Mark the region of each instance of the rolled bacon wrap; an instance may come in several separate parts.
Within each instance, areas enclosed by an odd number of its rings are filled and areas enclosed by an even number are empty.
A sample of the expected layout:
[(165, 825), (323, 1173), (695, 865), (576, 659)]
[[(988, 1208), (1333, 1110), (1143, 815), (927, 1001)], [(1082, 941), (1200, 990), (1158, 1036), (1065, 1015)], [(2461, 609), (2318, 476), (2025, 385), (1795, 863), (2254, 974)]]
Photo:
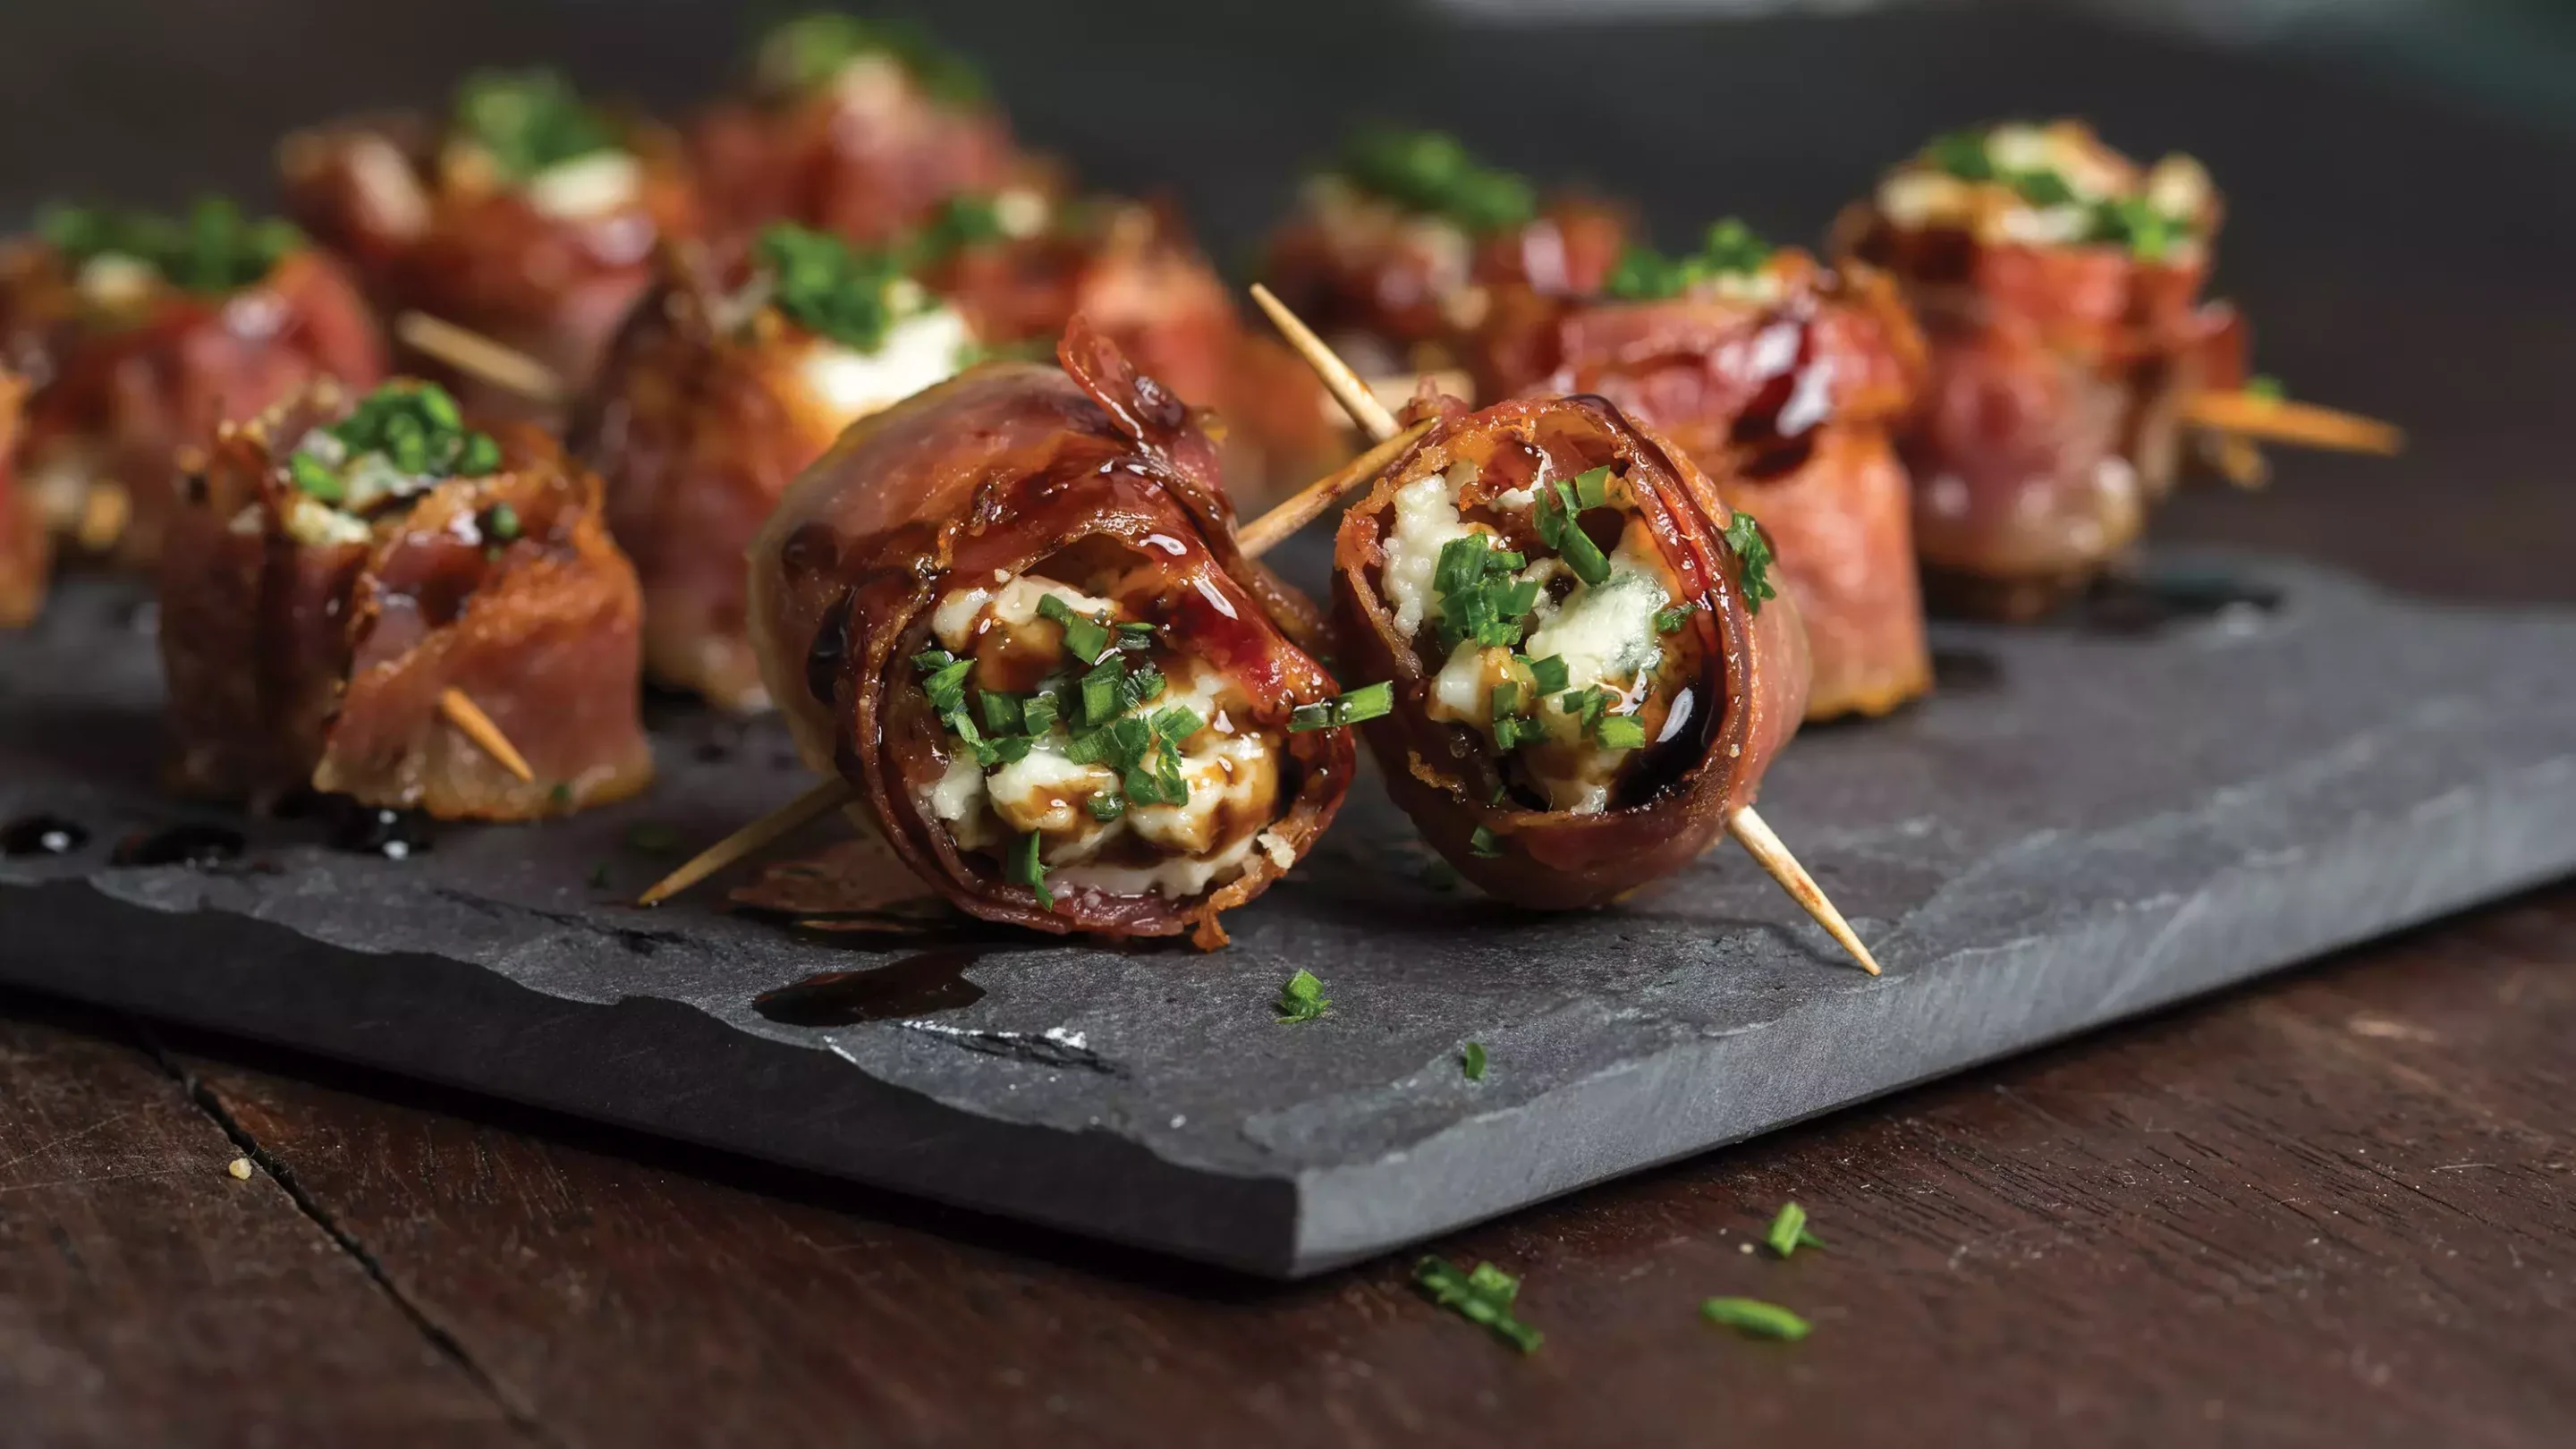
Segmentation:
[[(57, 259), (52, 265), (61, 299), (37, 307), (71, 319), (52, 330), (47, 378), (28, 400), (20, 480), (56, 526), (93, 546), (111, 546), (119, 562), (148, 569), (159, 554), (184, 467), (221, 422), (249, 418), (324, 378), (365, 390), (385, 375), (384, 346), (360, 293), (339, 265), (317, 249), (301, 247), (287, 253), (258, 281), (226, 292), (199, 292), (138, 273), (133, 292), (97, 297)], [(127, 514), (121, 528), (97, 529), (102, 488), (121, 496)]]
[(838, 234), (855, 243), (883, 244), (924, 223), (939, 204), (956, 194), (994, 192), (1031, 175), (1002, 113), (988, 102), (970, 71), (922, 39), (877, 23), (826, 13), (781, 25), (763, 41), (748, 93), (707, 107), (691, 121), (685, 134), (693, 167), (701, 177), (711, 220), (722, 230), (745, 234), (771, 221), (789, 220)]
[[(857, 812), (927, 884), (973, 915), (1047, 931), (1126, 937), (1189, 933), (1202, 947), (1223, 943), (1219, 914), (1254, 897), (1312, 847), (1352, 781), (1355, 750), (1344, 729), (1288, 730), (1293, 711), (1335, 698), (1338, 687), (1301, 645), (1321, 632), (1312, 608), (1237, 551), (1212, 445), (1170, 391), (1134, 370), (1111, 343), (1077, 320), (1058, 349), (1061, 368), (989, 362), (856, 426), (792, 488), (753, 550), (752, 613), (765, 676), (809, 764), (860, 787)], [(1003, 737), (988, 711), (999, 694), (1019, 721), (1055, 678), (1092, 669), (1089, 657), (1068, 663), (1075, 613), (1137, 646), (1167, 684), (1133, 719), (1190, 701), (1204, 727), (1177, 740), (1170, 762), (1191, 783), (1188, 807), (1141, 805), (1138, 784), (1073, 761), (1086, 752), (1060, 730), (1014, 765), (983, 766), (931, 695), (944, 682), (959, 712)], [(1069, 697), (1059, 716), (1068, 725), (1099, 724)]]
[[(504, 432), (498, 472), (447, 479), (370, 519), (329, 508), (296, 484), (287, 463), (303, 438), (349, 414), (347, 393), (321, 383), (249, 422), (221, 429), (204, 470), (190, 478), (160, 566), (161, 646), (167, 683), (172, 787), (190, 795), (265, 803), (308, 787), (384, 808), (419, 809), (441, 818), (530, 819), (625, 798), (652, 776), (636, 681), (640, 604), (632, 570), (607, 537), (595, 479), (570, 467), (550, 438), (525, 426)], [(440, 698), (451, 687), (470, 697), (522, 753), (535, 778), (523, 783), (440, 716)]]
[(51, 561), (51, 539), (38, 512), (16, 487), (16, 447), (26, 386), (13, 374), (0, 368), (0, 628), (14, 628), (30, 622), (40, 610), (46, 590)]
[[(1800, 724), (1810, 677), (1805, 638), (1793, 600), (1748, 597), (1734, 513), (1692, 458), (1600, 396), (1523, 399), (1472, 413), (1453, 401), (1416, 405), (1440, 420), (1345, 513), (1337, 538), (1334, 605), (1339, 664), (1354, 677), (1393, 681), (1394, 710), (1363, 726), (1396, 801), (1459, 872), (1504, 900), (1550, 910), (1600, 905), (1684, 867), (1716, 839), (1733, 812), (1751, 803), (1770, 762)], [(1535, 628), (1509, 646), (1448, 645), (1439, 631), (1460, 597), (1447, 589), (1452, 544), (1479, 533), (1529, 564), (1489, 578), (1545, 577)], [(1615, 543), (1592, 542), (1611, 573), (1562, 593), (1569, 549), (1552, 546), (1538, 517), (1559, 485), (1605, 502), (1572, 513), (1586, 536), (1615, 533)], [(1607, 685), (1617, 693), (1606, 713), (1636, 722), (1640, 744), (1613, 752), (1606, 727), (1581, 723), (1560, 688)], [(1496, 692), (1510, 684), (1521, 728), (1543, 731), (1537, 742), (1502, 748)], [(1549, 688), (1544, 659), (1563, 667)]]
[[(913, 389), (902, 369), (867, 371), (868, 360), (814, 333), (757, 297), (741, 268), (721, 269), (697, 249), (673, 248), (665, 254), (662, 280), (635, 307), (567, 431), (571, 448), (605, 480), (608, 520), (641, 579), (645, 604), (644, 665), (655, 681), (700, 693), (725, 710), (751, 713), (769, 705), (749, 627), (745, 561), (760, 529), (791, 482), (851, 424)], [(852, 364), (886, 387), (836, 387), (833, 382)], [(946, 377), (955, 364), (943, 353), (924, 382)]]
[(1498, 397), (1597, 393), (1689, 454), (1731, 506), (1753, 514), (1778, 547), (1777, 572), (1805, 624), (1814, 667), (1807, 718), (1881, 713), (1929, 689), (1931, 678), (1911, 524), (1912, 496), (1889, 435), (1912, 405), (1924, 366), (1924, 342), (1888, 278), (1866, 267), (1827, 270), (1801, 251), (1779, 250), (1758, 268), (1664, 298), (1549, 297), (1525, 287), (1496, 288), (1492, 308), (1465, 348), (1480, 393)]
[(1849, 208), (1835, 227), (1841, 253), (1886, 270), (1898, 283), (1929, 339), (1926, 388), (1899, 440), (1914, 476), (1916, 542), (1936, 601), (1997, 617), (2030, 617), (2058, 604), (2142, 534), (2149, 507), (2173, 486), (2184, 460), (2183, 405), (2195, 391), (2241, 386), (2250, 337), (2227, 303), (2200, 301), (2221, 219), (2221, 204), (2195, 162), (2171, 157), (2149, 171), (2110, 151), (2079, 123), (2000, 128), (1982, 134), (1990, 154), (2034, 173), (2064, 178), (2074, 198), (2044, 205), (2015, 189), (2011, 174), (1973, 180), (1947, 172), (1937, 150), (1897, 170), (1871, 199)]
[[(588, 384), (613, 334), (652, 279), (656, 243), (701, 231), (700, 208), (675, 138), (647, 123), (624, 125), (621, 148), (566, 161), (528, 178), (507, 177), (470, 143), (410, 116), (354, 119), (290, 136), (278, 150), (288, 214), (319, 240), (352, 261), (373, 300), (388, 314), (415, 310), (483, 335), (543, 362), (575, 394)], [(470, 407), (487, 416), (537, 418), (542, 411), (525, 399), (470, 377), (445, 378)]]

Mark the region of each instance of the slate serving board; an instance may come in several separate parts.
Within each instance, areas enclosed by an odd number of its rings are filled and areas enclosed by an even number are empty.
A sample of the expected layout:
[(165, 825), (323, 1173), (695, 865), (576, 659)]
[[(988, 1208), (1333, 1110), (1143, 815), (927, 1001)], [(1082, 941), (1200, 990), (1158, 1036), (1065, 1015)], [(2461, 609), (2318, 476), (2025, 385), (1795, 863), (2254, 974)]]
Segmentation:
[[(159, 684), (147, 608), (121, 586), (75, 579), (37, 630), (0, 640), (0, 819), (49, 811), (90, 831), (70, 854), (0, 857), (0, 979), (256, 1037), (1260, 1274), (1298, 1276), (2150, 1008), (2576, 869), (2576, 612), (2481, 610), (2403, 602), (2310, 566), (2206, 554), (2159, 561), (2153, 581), (2052, 629), (1940, 629), (1944, 693), (1885, 722), (1811, 730), (1774, 770), (1762, 804), (1888, 967), (1867, 979), (1731, 848), (1624, 908), (1559, 918), (1527, 915), (1453, 884), (1368, 779), (1317, 854), (1232, 924), (1232, 950), (1103, 950), (985, 929), (903, 941), (793, 931), (726, 912), (714, 890), (648, 914), (623, 903), (671, 863), (629, 843), (668, 828), (692, 848), (808, 785), (774, 726), (734, 726), (672, 701), (654, 704), (661, 783), (633, 805), (533, 827), (443, 828), (402, 861), (329, 849), (316, 821), (255, 822), (172, 803), (153, 788)], [(215, 867), (111, 865), (117, 841), (187, 820), (241, 829), (249, 849)], [(812, 1027), (817, 999), (754, 1000), (821, 972), (871, 971), (881, 1020)], [(1298, 966), (1321, 975), (1334, 1005), (1318, 1022), (1279, 1025), (1269, 1003)], [(1482, 1082), (1458, 1065), (1469, 1040), (1490, 1054)]]

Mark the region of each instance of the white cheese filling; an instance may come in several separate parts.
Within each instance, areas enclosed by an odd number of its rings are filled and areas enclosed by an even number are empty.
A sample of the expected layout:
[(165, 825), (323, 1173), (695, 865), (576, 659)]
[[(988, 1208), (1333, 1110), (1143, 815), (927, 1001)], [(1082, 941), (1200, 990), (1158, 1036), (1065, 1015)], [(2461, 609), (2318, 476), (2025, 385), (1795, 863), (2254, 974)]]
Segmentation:
[(817, 336), (797, 364), (797, 376), (827, 410), (846, 421), (855, 421), (903, 400), (954, 375), (974, 340), (962, 316), (942, 303), (905, 317), (890, 327), (880, 348), (867, 354)]
[(644, 174), (642, 164), (634, 154), (615, 150), (605, 150), (554, 164), (526, 180), (522, 189), (532, 208), (553, 219), (572, 221), (590, 220), (635, 206), (642, 197)]
[[(1240, 728), (1223, 702), (1228, 685), (1216, 672), (1184, 660), (1171, 666), (1163, 692), (1139, 710), (1148, 715), (1185, 707), (1205, 723), (1186, 740), (1175, 741), (1189, 798), (1185, 804), (1128, 805), (1114, 820), (1100, 821), (1088, 810), (1091, 798), (1121, 789), (1119, 775), (1106, 764), (1080, 764), (1069, 758), (1070, 737), (1061, 729), (1036, 741), (1025, 756), (985, 772), (968, 750), (955, 749), (942, 776), (923, 791), (923, 806), (948, 827), (960, 848), (995, 847), (1034, 832), (1051, 886), (1079, 885), (1119, 895), (1157, 894), (1176, 900), (1194, 896), (1239, 874), (1264, 831), (1240, 828), (1247, 819), (1267, 825), (1275, 813), (1281, 753), (1273, 737)], [(991, 636), (1010, 648), (1015, 633), (1038, 620), (1041, 601), (1055, 596), (1086, 616), (1113, 616), (1113, 604), (1053, 580), (1018, 576), (950, 591), (933, 609), (932, 630), (943, 646), (963, 656)], [(1131, 837), (1161, 853), (1151, 864), (1107, 863), (1100, 857)], [(1233, 838), (1219, 839), (1219, 830), (1232, 827)]]

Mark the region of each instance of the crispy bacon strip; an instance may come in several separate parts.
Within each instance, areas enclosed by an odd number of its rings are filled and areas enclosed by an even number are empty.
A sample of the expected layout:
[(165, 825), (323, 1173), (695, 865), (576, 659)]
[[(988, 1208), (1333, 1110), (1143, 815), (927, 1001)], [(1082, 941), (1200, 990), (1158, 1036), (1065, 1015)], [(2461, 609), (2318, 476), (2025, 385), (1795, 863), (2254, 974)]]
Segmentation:
[[(2214, 196), (2201, 205), (2198, 238), (2153, 261), (2114, 243), (2013, 241), (1960, 224), (1901, 225), (1868, 200), (1849, 207), (1834, 229), (1837, 251), (1893, 274), (1930, 340), (1928, 382), (1899, 444), (1916, 492), (1915, 536), (1935, 602), (1971, 613), (2025, 619), (2054, 607), (2139, 537), (2150, 506), (2169, 492), (2184, 462), (2181, 407), (2197, 391), (2243, 385), (2250, 339), (2242, 317), (2226, 303), (2201, 301), (2221, 211)], [(2104, 150), (2102, 163), (2132, 175), (2136, 168)]]
[[(1337, 539), (1334, 602), (1340, 663), (1356, 677), (1394, 681), (1395, 710), (1363, 727), (1394, 797), (1431, 843), (1465, 876), (1503, 899), (1548, 910), (1599, 905), (1684, 867), (1724, 832), (1729, 815), (1752, 802), (1765, 770), (1799, 725), (1810, 680), (1805, 638), (1794, 602), (1785, 595), (1748, 608), (1739, 558), (1724, 537), (1733, 515), (1714, 483), (1681, 451), (1601, 397), (1525, 399), (1470, 413), (1451, 399), (1416, 411), (1437, 410), (1442, 420), (1346, 512)], [(1384, 575), (1398, 491), (1464, 464), (1476, 470), (1470, 502), (1490, 503), (1499, 473), (1564, 479), (1605, 464), (1623, 478), (1656, 550), (1692, 610), (1678, 624), (1671, 647), (1690, 651), (1700, 671), (1663, 719), (1675, 722), (1628, 763), (1606, 808), (1592, 813), (1542, 808), (1509, 778), (1485, 738), (1469, 727), (1432, 718), (1433, 671), (1423, 640), (1399, 630)]]
[[(854, 427), (790, 491), (754, 549), (751, 604), (765, 676), (808, 762), (862, 788), (861, 814), (920, 878), (972, 914), (1052, 932), (1136, 936), (1188, 933), (1203, 947), (1223, 942), (1218, 915), (1256, 896), (1315, 843), (1352, 781), (1355, 750), (1344, 729), (1283, 732), (1292, 710), (1339, 693), (1302, 644), (1321, 637), (1314, 609), (1237, 551), (1212, 444), (1169, 390), (1133, 369), (1114, 345), (1077, 319), (1058, 350), (1062, 369), (989, 362)], [(1161, 639), (1249, 701), (1244, 725), (1273, 733), (1282, 764), (1275, 815), (1238, 873), (1182, 900), (1058, 881), (1051, 909), (988, 854), (960, 846), (954, 829), (924, 804), (959, 749), (931, 711), (914, 657), (935, 644), (933, 611), (959, 587), (993, 587), (1049, 569), (1078, 576), (1105, 566), (1128, 572), (1121, 598), (1146, 598)]]
[[(652, 280), (655, 243), (699, 233), (699, 206), (675, 138), (649, 124), (630, 127), (626, 142), (643, 165), (641, 182), (630, 200), (583, 215), (548, 215), (522, 189), (442, 164), (432, 129), (415, 116), (353, 119), (290, 137), (278, 150), (288, 215), (355, 265), (370, 295), (387, 314), (412, 309), (474, 331), (544, 363), (576, 393), (590, 380), (618, 326)], [(447, 380), (469, 408), (492, 417), (533, 417), (527, 401), (464, 376)]]
[(97, 316), (78, 299), (57, 258), (50, 281), (29, 275), (30, 292), (61, 288), (53, 300), (28, 299), (27, 312), (60, 318), (43, 329), (47, 380), (29, 401), (22, 461), (22, 486), (40, 492), (68, 527), (86, 494), (106, 484), (123, 490), (131, 515), (114, 546), (119, 561), (148, 568), (158, 556), (187, 455), (223, 421), (250, 418), (324, 377), (362, 390), (382, 379), (386, 365), (383, 344), (361, 296), (339, 264), (317, 250), (290, 252), (262, 281), (217, 297), (158, 284), (127, 312)]
[(1550, 297), (1528, 287), (1503, 287), (1466, 348), (1482, 396), (1601, 395), (1681, 448), (1711, 478), (1730, 505), (1755, 515), (1779, 549), (1779, 569), (1805, 623), (1815, 666), (1807, 718), (1882, 713), (1932, 686), (1910, 515), (1914, 504), (1889, 434), (1911, 406), (1924, 368), (1924, 341), (1887, 277), (1866, 267), (1826, 270), (1803, 253), (1784, 249), (1734, 290), (1703, 288), (1664, 300)]
[(14, 628), (30, 622), (42, 607), (51, 563), (51, 540), (40, 516), (16, 486), (16, 450), (25, 386), (14, 374), (0, 369), (0, 628)]
[[(650, 782), (651, 762), (636, 685), (640, 604), (632, 570), (607, 537), (595, 478), (570, 468), (551, 439), (528, 427), (503, 433), (504, 472), (439, 483), (399, 515), (379, 519), (366, 541), (305, 542), (288, 525), (302, 498), (285, 476), (284, 459), (309, 429), (346, 413), (344, 394), (320, 387), (218, 436), (207, 470), (192, 478), (161, 565), (161, 646), (169, 691), (172, 785), (187, 794), (263, 802), (307, 786), (387, 808), (418, 808), (441, 818), (530, 819), (627, 797)], [(437, 701), (447, 688), (462, 689), (522, 752), (536, 778), (524, 784), (441, 719)], [(485, 532), (503, 505), (516, 516), (510, 539)]]

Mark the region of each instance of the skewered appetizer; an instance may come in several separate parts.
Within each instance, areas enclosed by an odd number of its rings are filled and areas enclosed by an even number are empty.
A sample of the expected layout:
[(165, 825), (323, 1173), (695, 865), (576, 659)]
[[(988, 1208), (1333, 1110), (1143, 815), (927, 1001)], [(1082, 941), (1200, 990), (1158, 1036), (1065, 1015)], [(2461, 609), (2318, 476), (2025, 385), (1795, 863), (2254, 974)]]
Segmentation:
[(759, 539), (752, 560), (753, 627), (765, 678), (810, 766), (851, 786), (860, 815), (927, 884), (971, 914), (1046, 931), (1123, 937), (1187, 934), (1204, 949), (1224, 943), (1220, 914), (1253, 898), (1296, 863), (1331, 820), (1352, 780), (1355, 749), (1341, 725), (1367, 714), (1369, 694), (1344, 695), (1304, 646), (1320, 633), (1312, 608), (1239, 553), (1211, 442), (1171, 391), (1135, 371), (1113, 344), (1076, 319), (1059, 348), (1060, 367), (991, 361), (856, 426), (794, 486)]
[(608, 518), (643, 582), (646, 669), (657, 681), (700, 693), (727, 710), (755, 711), (769, 704), (749, 628), (744, 562), (754, 538), (790, 483), (852, 423), (953, 375), (978, 349), (964, 317), (907, 274), (906, 260), (890, 250), (854, 249), (834, 236), (783, 223), (768, 227), (750, 258), (727, 268), (697, 249), (675, 249), (667, 256), (664, 281), (639, 306), (612, 348), (596, 387), (575, 418), (572, 447), (607, 481)]
[(2141, 534), (2148, 505), (2170, 489), (2182, 461), (2185, 405), (2200, 391), (2243, 385), (2248, 335), (2232, 307), (2197, 300), (2210, 268), (2221, 203), (2201, 165), (2177, 154), (2144, 169), (2105, 146), (2080, 122), (2008, 124), (1942, 136), (1892, 172), (1836, 225), (1839, 248), (1894, 275), (1929, 335), (1931, 366), (1925, 395), (1900, 445), (1916, 485), (1915, 537), (1936, 602), (2005, 617), (2032, 617), (2067, 597)]
[(824, 11), (776, 26), (756, 48), (748, 96), (709, 108), (690, 125), (689, 146), (713, 219), (726, 230), (744, 234), (775, 220), (793, 220), (863, 243), (886, 243), (925, 224), (938, 204), (956, 194), (1002, 192), (1028, 170), (973, 68), (901, 23)]
[(1238, 499), (1261, 494), (1286, 479), (1302, 477), (1340, 445), (1324, 394), (1302, 363), (1278, 344), (1246, 330), (1231, 294), (1168, 206), (1109, 198), (1055, 205), (1024, 187), (992, 197), (954, 197), (940, 209), (928, 233), (934, 258), (925, 278), (967, 315), (980, 341), (999, 350), (1049, 349), (1079, 314), (1137, 364), (1191, 405), (1215, 409), (1226, 425), (1227, 474)]
[(1480, 395), (1498, 397), (1598, 394), (1681, 448), (1733, 508), (1755, 515), (1780, 553), (1773, 575), (1799, 606), (1814, 663), (1806, 718), (1881, 713), (1930, 688), (1931, 676), (1910, 520), (1914, 500), (1889, 436), (1913, 403), (1924, 364), (1924, 342), (1888, 278), (1866, 267), (1826, 268), (1801, 251), (1772, 249), (1735, 220), (1711, 226), (1698, 252), (1676, 258), (1633, 244), (1596, 295), (1550, 297), (1524, 285), (1495, 285), (1485, 319), (1464, 345)]
[[(363, 118), (291, 135), (278, 152), (290, 213), (320, 240), (351, 259), (378, 304), (389, 314), (412, 310), (471, 330), (539, 360), (576, 391), (587, 382), (611, 336), (651, 277), (656, 241), (698, 231), (697, 205), (674, 139), (653, 125), (618, 118), (585, 102), (559, 74), (479, 73), (461, 85), (445, 124), (434, 129), (416, 117)], [(458, 388), (480, 414), (526, 415), (526, 401), (467, 379)]]
[(1452, 400), (1416, 405), (1439, 419), (1344, 515), (1337, 538), (1334, 601), (1340, 664), (1362, 677), (1392, 680), (1394, 707), (1365, 730), (1396, 801), (1460, 873), (1502, 898), (1548, 910), (1600, 905), (1689, 864), (1750, 802), (1773, 757), (1799, 726), (1809, 681), (1806, 645), (1794, 601), (1774, 594), (1759, 526), (1731, 509), (1691, 458), (1599, 396), (1517, 400), (1474, 413)]
[(40, 223), (41, 239), (17, 250), (4, 310), (17, 359), (37, 386), (28, 401), (20, 461), (20, 486), (53, 527), (129, 563), (148, 566), (158, 553), (185, 455), (226, 418), (246, 418), (323, 376), (371, 387), (384, 373), (383, 347), (361, 297), (342, 270), (282, 221), (249, 221), (228, 201), (207, 197), (181, 219), (109, 210), (55, 209)]
[(1547, 294), (1597, 292), (1623, 251), (1628, 226), (1616, 212), (1591, 203), (1563, 199), (1541, 206), (1525, 179), (1478, 163), (1454, 138), (1434, 132), (1387, 129), (1355, 135), (1335, 168), (1308, 178), (1298, 213), (1274, 237), (1264, 269), (1269, 287), (1364, 375), (1375, 377), (1451, 366), (1445, 340), (1480, 316), (1484, 286), (1512, 281)]
[[(636, 687), (640, 602), (632, 570), (607, 537), (596, 480), (569, 465), (549, 437), (522, 425), (496, 437), (466, 427), (452, 398), (436, 385), (397, 379), (358, 399), (325, 381), (218, 435), (206, 468), (190, 478), (160, 566), (161, 646), (168, 687), (172, 783), (185, 793), (264, 804), (306, 787), (383, 808), (420, 809), (440, 818), (530, 819), (615, 800), (641, 790), (652, 774)], [(496, 725), (502, 754), (458, 725), (459, 713)]]
[(16, 486), (15, 449), (21, 422), (25, 384), (9, 371), (0, 370), (0, 628), (13, 628), (30, 622), (41, 609), (51, 563), (51, 540), (40, 516)]

